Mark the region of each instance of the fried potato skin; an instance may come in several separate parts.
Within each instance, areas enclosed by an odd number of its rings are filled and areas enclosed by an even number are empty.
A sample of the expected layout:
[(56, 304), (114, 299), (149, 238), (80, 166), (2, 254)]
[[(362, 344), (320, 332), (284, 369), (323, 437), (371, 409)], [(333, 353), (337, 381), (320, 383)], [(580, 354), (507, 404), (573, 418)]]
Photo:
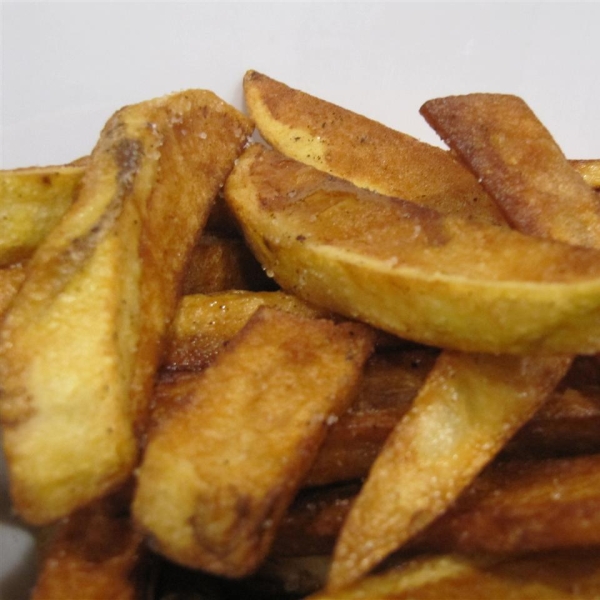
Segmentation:
[(349, 404), (363, 364), (372, 349), (372, 332), (358, 324), (334, 324), (329, 321), (308, 319), (262, 307), (200, 377), (197, 387), (185, 386), (190, 396), (182, 402), (179, 409), (163, 419), (151, 435), (139, 473), (133, 511), (136, 521), (151, 537), (153, 546), (161, 553), (181, 564), (232, 577), (239, 577), (254, 571), (267, 553), (278, 523), (312, 462), (328, 426)]
[(356, 185), (382, 194), (401, 198), (448, 213), (459, 214), (471, 219), (494, 223), (503, 223), (502, 215), (472, 175), (444, 150), (424, 143), (363, 116), (295, 89), (255, 71), (248, 71), (244, 78), (244, 90), (247, 107), (263, 138), (283, 154), (338, 177), (352, 181)]
[(128, 477), (138, 458), (138, 437), (146, 419), (154, 375), (162, 350), (164, 333), (177, 305), (184, 265), (215, 196), (252, 129), (250, 121), (209, 92), (189, 91), (123, 108), (109, 120), (89, 160), (78, 198), (28, 263), (26, 277), (4, 320), (0, 340), (0, 370), (2, 386), (0, 401), (4, 448), (9, 468), (13, 503), (18, 513), (29, 523), (41, 524), (56, 520), (113, 488)]
[[(225, 195), (243, 230), (248, 243), (265, 268), (271, 271), (282, 288), (312, 303), (417, 342), (465, 351), (552, 354), (571, 351), (594, 352), (596, 311), (580, 294), (588, 295), (579, 284), (588, 281), (590, 295), (596, 297), (597, 251), (533, 238), (505, 228), (447, 216), (411, 203), (368, 192), (287, 158), (258, 144), (246, 150), (226, 183)], [(531, 263), (520, 260), (523, 255), (532, 256)]]

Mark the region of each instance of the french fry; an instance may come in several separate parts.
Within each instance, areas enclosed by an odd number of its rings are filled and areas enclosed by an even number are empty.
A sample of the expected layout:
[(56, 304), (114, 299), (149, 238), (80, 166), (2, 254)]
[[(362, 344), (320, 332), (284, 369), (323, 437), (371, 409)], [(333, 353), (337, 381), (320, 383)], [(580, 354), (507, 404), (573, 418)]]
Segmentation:
[(144, 597), (149, 590), (151, 558), (143, 543), (142, 535), (134, 529), (129, 516), (128, 498), (121, 492), (95, 502), (56, 524), (49, 540), (44, 543), (37, 580), (31, 595), (31, 600), (72, 600), (79, 597), (88, 600), (138, 600)]
[(90, 158), (77, 200), (40, 246), (28, 264), (26, 277), (5, 318), (0, 339), (0, 376), (3, 384), (0, 402), (4, 446), (11, 482), (11, 493), (16, 511), (28, 522), (40, 525), (57, 519), (107, 492), (128, 478), (138, 459), (138, 435), (142, 432), (167, 325), (174, 314), (185, 262), (219, 189), (253, 128), (249, 120), (208, 91), (189, 91), (123, 108), (109, 120)]
[(261, 267), (242, 240), (222, 237), (206, 234), (201, 237), (195, 245), (187, 265), (183, 286), (183, 294), (187, 295), (201, 293), (205, 294), (235, 289), (244, 290), (267, 290), (276, 288), (272, 281), (267, 277)]
[(521, 232), (596, 248), (600, 247), (600, 209), (597, 196), (583, 178), (569, 163), (548, 131), (525, 102), (517, 96), (498, 94), (469, 94), (430, 100), (421, 107), (421, 112), (428, 122), (477, 177), (503, 210), (509, 222)]
[(280, 291), (254, 292), (239, 290), (210, 294), (195, 294), (182, 297), (168, 335), (167, 346), (162, 366), (168, 370), (200, 370), (209, 364), (222, 349), (224, 345), (238, 333), (260, 306), (267, 306), (309, 317), (330, 317), (330, 312), (313, 307), (293, 296)]
[(356, 185), (382, 194), (409, 200), (445, 213), (458, 214), (467, 218), (502, 224), (504, 219), (494, 202), (488, 197), (475, 178), (446, 151), (419, 141), (403, 133), (395, 131), (365, 117), (295, 89), (255, 71), (248, 71), (244, 78), (244, 94), (248, 110), (263, 138), (283, 154), (340, 178), (350, 180)]
[[(381, 190), (380, 185), (385, 185), (387, 173), (376, 164), (371, 164), (366, 176), (356, 158), (361, 152), (359, 144), (345, 144), (346, 159), (343, 167), (331, 157), (337, 144), (328, 137), (329, 122), (322, 102), (252, 73), (245, 83), (246, 100), (256, 119), (258, 128), (266, 139), (289, 156), (348, 179), (361, 186)], [(445, 368), (436, 368), (433, 372), (434, 388), (439, 396), (438, 405), (447, 409), (439, 412), (441, 420), (448, 413), (461, 416), (461, 409), (488, 400), (479, 393), (491, 383), (486, 380), (493, 371), (496, 377), (510, 381), (513, 387), (507, 386), (505, 392), (507, 397), (514, 395), (511, 409), (495, 411), (496, 423), (489, 419), (489, 427), (503, 433), (486, 449), (480, 448), (479, 461), (471, 462), (463, 455), (464, 465), (457, 461), (456, 470), (465, 465), (485, 465), (485, 455), (493, 456), (517, 428), (539, 407), (550, 388), (540, 384), (550, 372), (550, 386), (558, 382), (568, 363), (555, 363), (511, 365), (522, 371), (529, 371), (534, 379), (530, 382), (527, 377), (512, 378), (510, 371), (501, 376), (502, 365), (489, 364), (480, 356), (481, 365), (469, 358), (456, 354), (450, 355), (444, 354), (441, 363)], [(418, 396), (413, 414), (426, 415), (416, 418), (423, 422), (407, 436), (416, 436), (408, 447), (418, 446), (419, 440), (435, 439), (436, 424), (430, 421), (431, 402)], [(433, 470), (430, 474), (431, 485), (422, 489), (422, 497), (452, 497), (445, 485), (446, 477), (436, 477)], [(470, 381), (470, 389), (453, 385), (447, 374), (454, 368), (459, 373), (465, 370), (468, 374), (463, 381)], [(369, 123), (377, 131), (380, 155), (388, 156), (390, 145), (386, 146), (386, 130), (378, 124)], [(336, 121), (354, 122), (354, 116), (336, 106)], [(359, 550), (357, 557), (370, 545), (359, 540), (356, 545)], [(468, 427), (462, 433), (467, 435), (469, 428), (465, 420), (469, 412), (462, 412), (462, 418), (456, 419)], [(441, 202), (438, 208), (447, 212), (456, 209)], [(520, 396), (529, 400), (515, 407), (516, 399)], [(454, 470), (446, 474), (454, 485)], [(323, 132), (317, 132), (319, 123), (326, 123)], [(396, 480), (384, 471), (383, 479)], [(413, 201), (419, 202), (419, 194), (414, 194)], [(347, 568), (356, 572), (356, 563)], [(298, 105), (304, 107), (301, 115), (297, 109)], [(406, 488), (402, 482), (396, 482), (400, 488)], [(367, 526), (372, 532), (372, 522)], [(403, 173), (399, 167), (395, 173)], [(419, 512), (416, 503), (415, 513)]]
[(574, 600), (594, 600), (600, 593), (600, 555), (596, 549), (578, 553), (558, 552), (527, 556), (478, 556), (444, 555), (429, 557), (420, 557), (387, 572), (369, 577), (347, 588), (337, 591), (324, 591), (310, 596), (307, 600), (412, 600), (453, 599), (487, 600), (493, 598), (511, 598), (543, 600), (555, 600), (567, 598)]
[(40, 243), (59, 221), (71, 204), (82, 179), (85, 170), (84, 166), (68, 165), (36, 167), (9, 170), (0, 170), (0, 268), (29, 258)]
[[(416, 552), (501, 553), (505, 554), (600, 546), (600, 522), (598, 509), (600, 505), (600, 454), (566, 458), (537, 460), (533, 459), (498, 461), (487, 467), (447, 511), (406, 545), (403, 551), (405, 555)], [(353, 483), (305, 491), (300, 494), (283, 520), (272, 551), (282, 555), (305, 555), (330, 553), (348, 512), (360, 489), (360, 484)]]
[(162, 554), (181, 564), (232, 577), (239, 577), (254, 571), (267, 553), (279, 522), (306, 474), (330, 423), (347, 407), (373, 343), (372, 331), (359, 324), (334, 324), (330, 321), (309, 319), (262, 307), (209, 367), (199, 375), (194, 388), (187, 387), (188, 396), (180, 401), (180, 407), (164, 418), (151, 434), (139, 472), (133, 510), (136, 521), (151, 537), (153, 546)]
[[(600, 282), (597, 250), (577, 247), (527, 236), (505, 228), (444, 215), (417, 205), (365, 191), (256, 144), (245, 151), (227, 181), (224, 193), (244, 232), (247, 241), (259, 261), (284, 289), (313, 304), (421, 343), (469, 351), (519, 353), (553, 353), (568, 352), (593, 353), (600, 342)], [(523, 256), (532, 257), (531, 262), (521, 260)]]
[[(410, 408), (432, 366), (433, 353), (406, 351), (374, 355), (367, 364), (363, 381), (353, 405), (332, 427), (305, 481), (305, 485), (323, 485), (365, 477), (390, 434)], [(513, 457), (557, 457), (600, 452), (600, 393), (596, 383), (591, 387), (585, 383), (581, 369), (575, 367), (533, 417), (521, 427), (502, 449), (502, 455)], [(390, 401), (381, 402), (382, 395)]]
[[(531, 417), (566, 373), (572, 360), (566, 354), (561, 358), (526, 358), (513, 361), (505, 357), (446, 353), (442, 355), (412, 407), (387, 441), (345, 523), (336, 545), (329, 582), (332, 588), (345, 585), (369, 570), (391, 552), (400, 547), (440, 515), (517, 430)], [(570, 243), (600, 247), (600, 214), (594, 207), (589, 196), (594, 194), (573, 170), (547, 131), (527, 108), (527, 126), (507, 128), (497, 120), (497, 113), (493, 109), (481, 129), (490, 133), (491, 150), (482, 139), (480, 149), (461, 156), (470, 162), (493, 156), (499, 139), (509, 149), (514, 147), (515, 140), (524, 147), (537, 147), (539, 155), (531, 159), (527, 152), (504, 152), (501, 148), (485, 169), (473, 169), (485, 183), (487, 191), (498, 200), (515, 225), (531, 234), (555, 236)], [(580, 190), (584, 198), (578, 204), (585, 213), (586, 227), (582, 228), (580, 222), (569, 218), (561, 225), (555, 211), (573, 212), (571, 189)], [(367, 533), (373, 526), (382, 527), (383, 532), (370, 548), (365, 545)], [(563, 196), (549, 196), (546, 182), (548, 176), (556, 190), (563, 185), (567, 191)], [(431, 121), (431, 105), (422, 109)], [(550, 200), (555, 204), (545, 213), (544, 207)], [(506, 202), (506, 189), (515, 194)], [(478, 435), (486, 429), (485, 440)], [(465, 114), (465, 121), (470, 123), (470, 114)], [(461, 130), (466, 140), (468, 130)]]

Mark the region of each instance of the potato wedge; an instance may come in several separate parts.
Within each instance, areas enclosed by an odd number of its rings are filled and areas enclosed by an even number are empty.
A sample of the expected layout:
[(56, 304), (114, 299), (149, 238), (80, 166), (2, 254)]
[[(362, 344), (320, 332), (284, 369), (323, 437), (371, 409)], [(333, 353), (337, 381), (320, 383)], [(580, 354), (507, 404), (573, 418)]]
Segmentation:
[(503, 218), (494, 202), (488, 197), (475, 178), (446, 151), (419, 141), (406, 134), (391, 129), (382, 124), (338, 106), (295, 89), (255, 71), (248, 71), (244, 78), (244, 94), (248, 110), (263, 138), (283, 154), (340, 178), (350, 180), (356, 185), (382, 194), (401, 198), (448, 213), (493, 223), (503, 223)]
[(39, 244), (60, 220), (73, 201), (85, 171), (85, 166), (67, 165), (36, 167), (9, 170), (0, 170), (0, 268), (21, 261), (31, 256)]
[[(357, 397), (350, 408), (332, 427), (305, 481), (305, 485), (323, 485), (366, 477), (374, 461), (391, 433), (411, 407), (431, 369), (434, 356), (431, 352), (410, 351), (375, 353), (366, 365), (365, 372)], [(600, 389), (595, 381), (592, 385), (587, 382), (580, 366), (578, 362), (536, 413), (501, 449), (504, 457), (557, 457), (600, 452)]]
[(528, 237), (505, 228), (442, 215), (424, 207), (371, 193), (287, 158), (258, 144), (246, 150), (226, 183), (225, 196), (257, 258), (283, 288), (309, 302), (417, 342), (469, 351), (519, 353), (595, 352), (600, 344), (600, 267), (597, 251)]
[(176, 309), (184, 266), (216, 194), (253, 128), (249, 120), (210, 92), (191, 90), (123, 108), (108, 121), (88, 163), (77, 201), (44, 241), (28, 264), (26, 277), (4, 320), (0, 341), (0, 377), (3, 385), (0, 401), (4, 448), (9, 468), (12, 498), (16, 511), (30, 523), (42, 524), (59, 518), (111, 489), (129, 476), (138, 458), (138, 435), (144, 428), (155, 371), (162, 351), (164, 333)]
[(418, 557), (382, 574), (372, 576), (342, 590), (318, 592), (306, 600), (437, 600), (443, 598), (447, 600), (486, 600), (504, 598), (512, 598), (538, 600), (594, 600), (600, 593), (600, 554), (596, 548), (579, 553), (567, 552), (546, 553), (529, 556), (480, 556), (442, 555), (430, 557)]
[(503, 94), (468, 94), (430, 100), (421, 107), (421, 114), (463, 162), (480, 180), (483, 186), (503, 210), (509, 222), (522, 233), (600, 248), (600, 205), (596, 194), (583, 178), (569, 163), (549, 132), (526, 103), (520, 97)]
[[(570, 364), (570, 357), (547, 359), (534, 357), (513, 362), (501, 357), (447, 353), (442, 355), (410, 410), (390, 437), (370, 472), (367, 482), (352, 509), (337, 543), (330, 579), (331, 586), (344, 585), (373, 566), (388, 553), (401, 546), (446, 509), (463, 489), (532, 415), (562, 378)], [(600, 248), (600, 214), (588, 197), (595, 194), (574, 171), (536, 117), (519, 101), (520, 112), (526, 114), (527, 126), (520, 121), (507, 129), (492, 105), (489, 115), (478, 116), (487, 123), (481, 128), (479, 144), (470, 148), (469, 163), (492, 158), (482, 170), (474, 168), (491, 195), (498, 200), (515, 225), (532, 234), (558, 237), (566, 242)], [(580, 204), (585, 213), (586, 226), (582, 227), (577, 219), (570, 218), (561, 223), (556, 210), (573, 214), (572, 189), (580, 189), (584, 199)], [(367, 548), (364, 541), (374, 522), (384, 524), (386, 532), (373, 547)], [(565, 196), (554, 196), (556, 205), (545, 212), (549, 192), (546, 180), (558, 191), (564, 184)], [(458, 128), (469, 148), (467, 128)], [(435, 448), (430, 443), (436, 435), (444, 439)], [(414, 470), (420, 461), (429, 466), (424, 471)], [(487, 443), (479, 436), (482, 429), (487, 429)], [(509, 202), (505, 202), (506, 189), (514, 193)], [(470, 124), (471, 114), (466, 110), (463, 121)], [(443, 446), (449, 460), (437, 454)], [(489, 147), (486, 143), (486, 131), (492, 132)], [(529, 148), (538, 148), (531, 158)], [(542, 154), (548, 159), (547, 163), (538, 157)]]
[(181, 564), (233, 577), (239, 577), (255, 570), (268, 551), (278, 523), (306, 474), (330, 423), (347, 407), (358, 382), (362, 366), (372, 350), (373, 336), (370, 330), (359, 324), (334, 324), (330, 321), (309, 319), (262, 307), (210, 367), (198, 376), (195, 388), (187, 387), (189, 395), (171, 415), (165, 417), (152, 433), (139, 471), (133, 511), (136, 521), (151, 537), (153, 546), (162, 554)]

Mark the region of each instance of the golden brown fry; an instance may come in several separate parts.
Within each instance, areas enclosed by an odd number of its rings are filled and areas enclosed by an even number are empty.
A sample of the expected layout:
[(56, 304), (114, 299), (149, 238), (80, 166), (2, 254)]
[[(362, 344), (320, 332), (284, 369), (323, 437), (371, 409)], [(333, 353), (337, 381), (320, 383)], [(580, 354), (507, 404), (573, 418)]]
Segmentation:
[[(344, 585), (355, 580), (425, 527), (445, 510), (478, 473), (502, 448), (506, 442), (535, 412), (567, 371), (571, 358), (524, 358), (515, 360), (487, 355), (473, 355), (445, 352), (440, 358), (410, 410), (388, 439), (345, 523), (337, 543), (329, 581), (332, 587)], [(522, 164), (523, 178), (522, 184), (527, 190), (527, 201), (515, 203), (525, 220), (512, 219), (528, 232), (539, 231), (527, 225), (527, 203), (532, 204), (531, 219), (551, 233), (556, 222), (551, 211), (547, 215), (540, 210), (546, 190), (543, 179), (550, 175), (555, 188), (574, 186), (572, 169), (547, 134), (541, 142), (536, 136), (530, 143), (552, 146), (552, 160), (548, 163), (534, 159), (532, 164)], [(562, 239), (572, 243), (600, 246), (600, 238), (581, 228), (579, 223), (570, 219), (556, 230)], [(485, 180), (488, 192), (502, 196), (504, 181), (493, 172), (480, 173)], [(374, 526), (384, 528), (373, 544), (368, 534)], [(534, 118), (533, 128), (535, 136), (543, 135), (540, 125)], [(588, 217), (591, 222), (600, 216), (597, 211), (589, 210)], [(523, 142), (522, 131), (511, 133)], [(505, 167), (501, 163), (495, 167), (500, 174)], [(591, 228), (600, 232), (600, 220)], [(591, 189), (583, 184), (585, 196)], [(563, 205), (563, 210), (572, 211), (572, 207)], [(520, 157), (527, 163), (528, 157), (526, 153)], [(504, 204), (505, 212), (514, 209)]]
[(587, 455), (579, 457), (541, 460), (511, 460), (490, 466), (459, 499), (456, 504), (415, 541), (413, 547), (438, 551), (512, 553), (596, 546), (600, 546), (600, 455)]
[(408, 349), (375, 353), (368, 361), (356, 398), (350, 407), (331, 428), (323, 445), (304, 482), (306, 486), (319, 485), (365, 477), (388, 436), (408, 409), (430, 370), (438, 353), (432, 349)]
[(357, 324), (334, 325), (331, 321), (309, 319), (262, 307), (210, 367), (198, 376), (196, 387), (173, 414), (163, 419), (151, 435), (139, 473), (137, 489), (133, 505), (134, 516), (142, 528), (149, 533), (157, 550), (177, 562), (219, 574), (237, 577), (253, 572), (268, 551), (279, 521), (306, 474), (330, 423), (347, 407), (373, 343), (373, 332)]
[(410, 410), (395, 428), (372, 466), (368, 478), (350, 512), (337, 541), (329, 584), (334, 588), (355, 581), (424, 528), (445, 510), (482, 469), (501, 449), (511, 434), (530, 418), (560, 380), (569, 363), (568, 359), (547, 359), (453, 353), (443, 352)]
[[(454, 505), (407, 545), (406, 552), (518, 553), (557, 549), (580, 548), (600, 545), (600, 454), (563, 459), (498, 461), (490, 466), (463, 492)], [(330, 552), (345, 519), (360, 489), (359, 483), (306, 491), (300, 494), (286, 515), (273, 548), (274, 553), (290, 555), (325, 554)]]
[(72, 202), (85, 171), (84, 166), (68, 165), (37, 167), (0, 171), (0, 268), (29, 258), (39, 244), (60, 220)]
[(209, 364), (222, 349), (225, 344), (243, 327), (259, 307), (266, 306), (309, 317), (329, 317), (329, 312), (311, 306), (291, 295), (281, 291), (257, 292), (235, 290), (212, 294), (195, 294), (182, 297), (170, 330), (163, 365), (168, 370), (200, 370)]
[(44, 543), (37, 580), (30, 600), (71, 600), (78, 598), (89, 600), (138, 600), (145, 596), (150, 579), (149, 572), (151, 565), (149, 554), (144, 547), (142, 535), (135, 530), (129, 516), (127, 504), (121, 494), (104, 499), (76, 512), (56, 525), (50, 539)]
[[(405, 351), (374, 355), (367, 364), (361, 387), (353, 405), (332, 427), (305, 481), (305, 485), (323, 485), (365, 477), (388, 437), (403, 416), (410, 408), (431, 368), (434, 354), (426, 351)], [(501, 450), (504, 455), (514, 457), (555, 457), (600, 452), (600, 389), (597, 382), (586, 382), (579, 360), (565, 380), (550, 396), (544, 405), (514, 436)]]
[(183, 285), (183, 294), (188, 295), (201, 293), (205, 294), (229, 290), (268, 290), (276, 287), (271, 279), (267, 277), (259, 264), (241, 239), (224, 238), (213, 235), (203, 235), (194, 247), (186, 269)]
[(347, 588), (337, 591), (324, 591), (311, 596), (308, 600), (402, 600), (465, 600), (515, 599), (524, 600), (595, 600), (600, 594), (600, 552), (596, 548), (577, 553), (569, 552), (558, 552), (516, 557), (443, 555), (430, 557), (419, 557), (385, 573), (367, 578)]
[(592, 247), (600, 248), (600, 206), (597, 197), (591, 188), (569, 163), (551, 135), (527, 104), (519, 97), (501, 94), (469, 94), (431, 100), (422, 105), (421, 112), (428, 122), (465, 164), (480, 180), (482, 185), (496, 201), (515, 228), (525, 233)]
[(598, 251), (526, 236), (506, 228), (444, 215), (412, 203), (374, 194), (285, 157), (256, 144), (245, 151), (226, 183), (225, 195), (254, 254), (284, 289), (314, 304), (417, 342), (470, 351), (518, 353), (553, 353), (568, 352), (593, 353), (600, 342), (600, 268)]
[(142, 430), (166, 328), (175, 311), (184, 264), (217, 192), (253, 127), (250, 121), (208, 91), (189, 91), (126, 107), (110, 118), (88, 163), (78, 199), (38, 249), (28, 265), (26, 279), (7, 314), (0, 338), (1, 416), (14, 507), (26, 521), (39, 524), (55, 520), (113, 488), (129, 476), (138, 458), (138, 432)]
[(260, 133), (272, 146), (287, 156), (341, 178), (352, 181), (355, 185), (387, 195), (402, 198), (443, 212), (492, 223), (502, 223), (503, 219), (497, 207), (478, 184), (477, 180), (446, 151), (419, 141), (360, 115), (290, 87), (255, 71), (248, 71), (244, 78), (244, 90), (246, 103)]

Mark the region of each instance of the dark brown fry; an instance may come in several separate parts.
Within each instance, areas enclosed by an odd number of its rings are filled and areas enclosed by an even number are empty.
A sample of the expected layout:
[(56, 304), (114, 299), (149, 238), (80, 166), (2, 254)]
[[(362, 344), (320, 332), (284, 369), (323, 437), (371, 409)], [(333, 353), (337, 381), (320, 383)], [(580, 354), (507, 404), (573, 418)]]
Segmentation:
[(431, 100), (422, 105), (421, 112), (428, 122), (471, 171), (479, 178), (481, 184), (496, 201), (515, 228), (525, 233), (592, 247), (600, 247), (600, 204), (592, 189), (569, 163), (549, 132), (526, 103), (520, 97), (503, 94), (468, 94)]

